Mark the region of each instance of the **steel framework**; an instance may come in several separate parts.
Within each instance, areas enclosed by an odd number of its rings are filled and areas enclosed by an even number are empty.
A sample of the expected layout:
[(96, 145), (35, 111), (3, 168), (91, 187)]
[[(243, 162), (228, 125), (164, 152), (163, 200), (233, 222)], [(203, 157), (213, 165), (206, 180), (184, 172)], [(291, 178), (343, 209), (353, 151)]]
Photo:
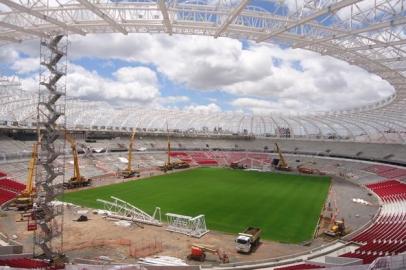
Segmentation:
[(210, 231), (206, 227), (205, 219), (205, 215), (199, 215), (195, 217), (180, 215), (172, 213), (166, 213), (168, 225), (166, 230), (183, 234), (194, 237), (199, 238), (203, 236)]
[(107, 215), (114, 218), (123, 219), (157, 226), (162, 226), (161, 219), (161, 211), (159, 207), (156, 208), (152, 216), (133, 205), (116, 197), (111, 196), (112, 201), (108, 201), (100, 199), (96, 200), (104, 205), (104, 209), (112, 213)]
[(63, 189), (65, 161), (64, 156), (57, 161), (57, 158), (64, 154), (64, 149), (57, 149), (54, 143), (59, 136), (59, 128), (65, 128), (65, 123), (64, 119), (66, 86), (62, 78), (66, 73), (67, 38), (63, 35), (57, 35), (57, 36), (41, 39), (41, 58), (40, 85), (39, 90), (37, 123), (38, 127), (43, 127), (41, 134), (41, 154), (38, 162), (42, 168), (37, 170), (36, 183), (37, 193), (34, 210), (35, 219), (40, 229), (35, 235), (34, 240), (34, 246), (39, 247), (41, 252), (49, 259), (57, 259), (62, 252), (63, 217), (63, 206), (58, 206), (53, 204), (53, 200), (59, 195), (63, 194)]
[[(359, 107), (334, 111), (318, 112), (302, 115), (260, 115), (249, 116), (236, 113), (227, 113), (204, 115), (171, 110), (161, 110), (153, 113), (140, 109), (126, 109), (116, 110), (104, 104), (94, 102), (85, 104), (73, 100), (68, 106), (67, 113), (70, 117), (68, 127), (109, 127), (123, 129), (133, 127), (163, 129), (160, 114), (167, 116), (176, 129), (182, 130), (220, 127), (230, 132), (243, 132), (280, 137), (285, 135), (279, 131), (287, 128), (291, 129), (291, 138), (302, 137), (312, 139), (338, 139), (405, 143), (406, 134), (406, 44), (405, 35), (406, 13), (404, 0), (307, 0), (290, 1), (268, 0), (261, 5), (245, 0), (192, 1), (174, 0), (159, 0), (155, 1), (141, 0), (116, 1), (104, 0), (62, 0), (56, 1), (0, 0), (0, 44), (7, 44), (46, 36), (50, 33), (64, 33), (85, 35), (89, 33), (161, 33), (211, 36), (253, 40), (259, 42), (275, 42), (296, 48), (302, 48), (341, 59), (376, 74), (389, 82), (396, 90), (395, 94), (378, 102)], [(25, 121), (33, 112), (28, 98), (18, 101), (1, 99), (0, 120)], [(12, 108), (22, 105), (24, 114), (14, 115)], [(106, 121), (102, 116), (107, 112), (112, 114), (111, 121)], [(132, 116), (122, 118), (123, 114)]]

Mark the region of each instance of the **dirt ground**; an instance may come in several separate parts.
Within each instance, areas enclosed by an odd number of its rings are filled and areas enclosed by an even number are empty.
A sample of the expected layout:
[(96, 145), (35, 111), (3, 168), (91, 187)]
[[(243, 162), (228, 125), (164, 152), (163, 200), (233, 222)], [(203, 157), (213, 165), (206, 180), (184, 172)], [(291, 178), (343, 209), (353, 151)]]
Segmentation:
[[(113, 221), (92, 213), (89, 209), (88, 222), (80, 222), (74, 221), (79, 217), (78, 210), (83, 212), (84, 208), (72, 207), (65, 207), (64, 222), (64, 237), (63, 250), (69, 258), (96, 259), (100, 256), (107, 256), (116, 262), (135, 263), (137, 258), (152, 255), (166, 255), (186, 259), (192, 243), (197, 243), (209, 245), (222, 249), (229, 257), (231, 262), (250, 261), (282, 256), (304, 251), (313, 247), (262, 241), (259, 247), (250, 255), (239, 254), (235, 250), (234, 241), (235, 235), (227, 234), (211, 231), (199, 239), (176, 233), (166, 231), (164, 227), (159, 227), (145, 224), (142, 228), (134, 224), (129, 227), (121, 227), (117, 225)], [(14, 234), (18, 237), (17, 241), (23, 243), (25, 252), (30, 252), (32, 248), (32, 233), (26, 231), (26, 223), (14, 222), (20, 218), (18, 213), (7, 211), (7, 217), (3, 217), (0, 226), (0, 231), (6, 232), (10, 236)], [(206, 264), (217, 264), (217, 257), (211, 254), (207, 256)]]
[[(259, 247), (250, 255), (239, 254), (235, 250), (234, 235), (211, 231), (200, 239), (193, 238), (180, 234), (167, 231), (162, 227), (147, 225), (138, 226), (134, 224), (129, 227), (121, 227), (117, 225), (113, 221), (92, 213), (92, 209), (85, 209), (66, 205), (64, 217), (64, 229), (63, 250), (70, 259), (79, 258), (95, 260), (101, 256), (107, 256), (115, 262), (128, 263), (134, 263), (140, 257), (155, 255), (166, 255), (186, 259), (192, 243), (208, 244), (221, 249), (229, 256), (231, 262), (249, 261), (273, 258), (303, 252), (333, 240), (321, 237), (316, 239), (309, 245), (303, 245), (287, 244), (268, 241), (262, 241)], [(26, 252), (32, 251), (32, 232), (27, 232), (27, 222), (15, 222), (21, 215), (13, 211), (5, 211), (0, 218), (0, 232), (6, 232), (8, 236), (15, 235), (19, 238), (16, 240), (22, 243)], [(122, 179), (118, 180), (111, 175), (94, 180), (94, 186), (123, 181)], [(340, 193), (349, 191), (343, 188), (348, 184), (341, 181), (333, 181), (333, 187), (336, 192), (336, 196), (340, 197)], [(88, 210), (88, 222), (73, 221), (79, 217), (78, 210)], [(209, 253), (204, 264), (218, 264), (218, 257)], [(346, 201), (346, 210), (352, 208), (366, 208)], [(161, 174), (157, 171), (142, 172), (142, 177)], [(365, 215), (365, 220), (370, 219), (369, 215), (376, 209), (369, 208)], [(352, 196), (360, 196), (355, 191), (355, 185), (351, 185), (351, 189), (355, 192)], [(358, 223), (365, 223), (358, 218)], [(189, 262), (189, 264), (197, 264), (197, 262)], [(360, 189), (361, 193), (365, 192)]]

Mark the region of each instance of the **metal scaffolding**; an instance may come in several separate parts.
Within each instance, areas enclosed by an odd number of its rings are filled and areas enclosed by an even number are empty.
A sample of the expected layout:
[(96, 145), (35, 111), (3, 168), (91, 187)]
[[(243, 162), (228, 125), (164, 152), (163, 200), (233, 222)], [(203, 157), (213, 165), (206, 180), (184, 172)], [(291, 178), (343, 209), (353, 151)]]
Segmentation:
[(51, 37), (42, 38), (40, 45), (40, 59), (41, 63), (39, 83), (38, 108), (37, 109), (38, 131), (41, 127), (41, 148), (39, 164), (40, 168), (37, 169), (36, 183), (37, 195), (33, 211), (39, 230), (36, 231), (34, 238), (34, 255), (39, 256), (44, 256), (49, 259), (54, 260), (62, 255), (63, 231), (63, 206), (53, 204), (53, 200), (59, 195), (63, 194), (64, 171), (65, 165), (64, 151), (65, 145), (60, 143), (55, 143), (59, 136), (59, 129), (65, 128), (66, 84), (64, 77), (67, 70), (67, 37), (63, 35), (59, 35)]

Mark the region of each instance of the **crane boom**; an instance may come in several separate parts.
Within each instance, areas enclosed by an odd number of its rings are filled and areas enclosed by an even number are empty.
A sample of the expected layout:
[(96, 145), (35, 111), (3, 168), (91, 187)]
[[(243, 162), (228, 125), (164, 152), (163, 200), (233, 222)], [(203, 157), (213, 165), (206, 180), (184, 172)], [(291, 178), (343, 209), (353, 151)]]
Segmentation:
[(135, 142), (135, 138), (136, 130), (134, 130), (131, 136), (129, 145), (128, 154), (128, 162), (127, 169), (130, 173), (132, 170), (132, 157), (133, 143)]
[(73, 157), (74, 165), (74, 176), (69, 179), (69, 181), (64, 183), (64, 187), (70, 189), (79, 187), (83, 187), (91, 185), (92, 180), (85, 177), (80, 174), (79, 159), (78, 157), (77, 144), (73, 136), (71, 135), (65, 130), (65, 140), (66, 140), (70, 143)]
[(134, 176), (139, 177), (140, 175), (140, 174), (139, 170), (136, 170), (132, 168), (132, 153), (136, 135), (136, 131), (134, 130), (130, 138), (130, 140), (128, 150), (128, 161), (127, 168), (120, 171), (119, 170), (119, 175), (125, 178), (129, 178)]
[(65, 137), (70, 144), (74, 161), (74, 177), (77, 179), (81, 179), (79, 164), (78, 155), (76, 147), (76, 142), (75, 140), (69, 133), (65, 132)]
[(287, 163), (283, 156), (281, 151), (277, 143), (275, 143), (276, 151), (277, 153), (278, 151), (279, 158), (279, 162), (278, 167), (282, 169), (287, 169), (289, 168)]
[(38, 154), (38, 148), (39, 142), (33, 143), (32, 152), (31, 158), (28, 169), (28, 174), (26, 183), (26, 187), (23, 191), (22, 194), (29, 196), (33, 193), (34, 185), (33, 187), (34, 183), (35, 167), (37, 162)]
[(170, 165), (171, 163), (170, 156), (171, 146), (169, 136), (169, 132), (167, 128), (167, 164)]

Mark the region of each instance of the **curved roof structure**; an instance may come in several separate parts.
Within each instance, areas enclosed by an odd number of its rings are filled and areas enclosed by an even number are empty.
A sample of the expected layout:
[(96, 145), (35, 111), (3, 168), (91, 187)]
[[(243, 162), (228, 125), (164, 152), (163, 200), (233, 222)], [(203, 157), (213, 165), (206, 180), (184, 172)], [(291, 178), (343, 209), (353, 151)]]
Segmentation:
[[(253, 116), (225, 113), (213, 115), (204, 115), (178, 111), (155, 111), (136, 109), (114, 109), (105, 104), (95, 103), (85, 103), (73, 100), (68, 105), (68, 125), (158, 128), (164, 128), (164, 114), (172, 128), (182, 130), (220, 127), (231, 132), (243, 132), (280, 137), (287, 136), (288, 129), (291, 137), (330, 138), (404, 143), (406, 137), (406, 2), (402, 0), (284, 0), (253, 1), (245, 0), (182, 1), (170, 0), (145, 1), (97, 0), (47, 0), (0, 0), (0, 44), (27, 40), (60, 33), (84, 35), (91, 33), (159, 33), (214, 36), (253, 40), (259, 42), (274, 42), (287, 46), (306, 49), (343, 60), (376, 74), (390, 83), (395, 89), (395, 94), (376, 103), (350, 109), (302, 115), (275, 115)], [(22, 121), (26, 120), (35, 109), (35, 105), (24, 94), (19, 101), (16, 93), (0, 93), (0, 119)], [(27, 107), (27, 113), (13, 116), (13, 106)], [(106, 121), (102, 117), (108, 109), (113, 117)]]

